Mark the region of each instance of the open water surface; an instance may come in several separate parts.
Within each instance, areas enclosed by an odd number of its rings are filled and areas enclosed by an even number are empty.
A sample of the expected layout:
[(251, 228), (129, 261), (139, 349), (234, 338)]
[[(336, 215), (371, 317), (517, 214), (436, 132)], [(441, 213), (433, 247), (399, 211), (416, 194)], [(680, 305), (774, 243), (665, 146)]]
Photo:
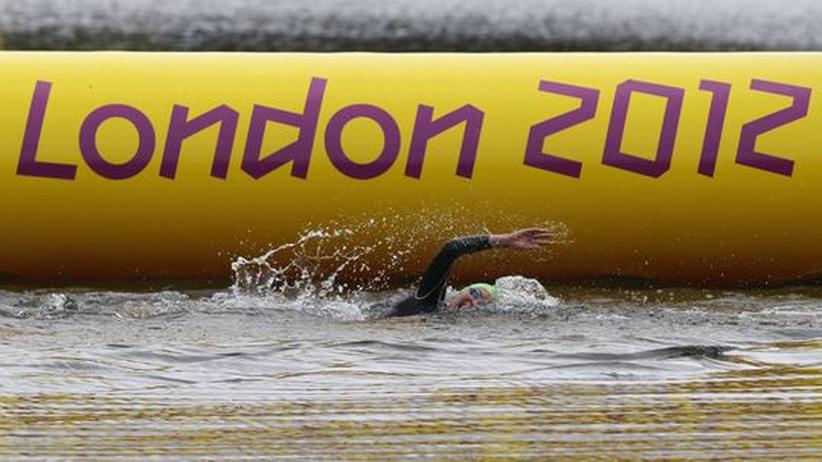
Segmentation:
[(255, 458), (295, 460), (407, 460), (412, 456), (440, 460), (684, 459), (819, 460), (822, 455), (822, 287), (796, 287), (754, 291), (548, 286), (549, 297), (531, 280), (515, 277), (500, 281), (507, 291), (497, 304), (470, 311), (391, 319), (370, 318), (368, 304), (393, 293), (329, 296), (265, 294), (240, 290), (125, 292), (86, 290), (0, 291), (0, 460), (82, 459), (93, 460), (239, 460)]

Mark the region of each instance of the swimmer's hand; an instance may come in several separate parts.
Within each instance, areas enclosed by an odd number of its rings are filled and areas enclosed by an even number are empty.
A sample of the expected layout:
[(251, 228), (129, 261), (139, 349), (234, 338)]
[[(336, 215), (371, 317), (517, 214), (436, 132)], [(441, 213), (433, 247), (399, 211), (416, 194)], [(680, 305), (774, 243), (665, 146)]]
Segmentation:
[(549, 230), (541, 228), (530, 228), (515, 231), (506, 234), (492, 235), (489, 238), (492, 246), (497, 247), (504, 247), (519, 250), (534, 250), (550, 243), (552, 234)]

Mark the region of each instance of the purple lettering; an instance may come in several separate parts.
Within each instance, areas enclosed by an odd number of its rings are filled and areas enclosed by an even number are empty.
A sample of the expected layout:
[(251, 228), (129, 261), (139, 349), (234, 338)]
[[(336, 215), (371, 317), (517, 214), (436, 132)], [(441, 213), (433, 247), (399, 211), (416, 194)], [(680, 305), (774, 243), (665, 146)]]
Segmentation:
[(792, 98), (793, 102), (789, 107), (767, 115), (743, 125), (741, 132), (736, 161), (736, 163), (790, 177), (793, 173), (794, 161), (758, 152), (755, 149), (756, 140), (758, 136), (802, 118), (807, 115), (812, 89), (804, 87), (753, 79), (749, 88), (755, 90), (770, 93), (780, 94)]
[(76, 165), (39, 161), (36, 158), (52, 83), (44, 81), (37, 81), (31, 102), (22, 145), (16, 173), (22, 175), (72, 180), (76, 177)]
[(189, 107), (174, 104), (171, 116), (160, 172), (161, 176), (172, 179), (175, 177), (183, 140), (215, 124), (219, 124), (220, 128), (211, 170), (211, 176), (224, 179), (226, 178), (239, 116), (238, 112), (226, 105), (219, 106), (188, 121)]
[[(145, 168), (151, 159), (155, 146), (155, 134), (150, 121), (147, 116), (134, 107), (122, 104), (110, 104), (98, 108), (91, 112), (82, 123), (79, 141), (81, 153), (89, 167), (98, 174), (103, 177), (116, 180), (127, 179), (137, 174)], [(138, 133), (139, 143), (137, 150), (131, 159), (121, 164), (114, 164), (103, 159), (96, 145), (96, 134), (102, 123), (111, 118), (122, 118), (129, 121), (134, 126)]]
[(544, 121), (531, 127), (529, 134), (524, 161), (524, 165), (551, 171), (564, 175), (576, 178), (580, 178), (582, 166), (580, 162), (567, 159), (543, 152), (544, 139), (551, 135), (567, 129), (591, 119), (595, 116), (599, 95), (599, 90), (585, 87), (546, 81), (539, 81), (539, 91), (560, 94), (580, 99), (580, 107)]
[[(259, 105), (254, 106), (248, 133), (242, 165), (242, 169), (253, 178), (258, 179), (279, 167), (289, 162), (293, 162), (290, 175), (301, 178), (306, 179), (317, 126), (320, 109), (326, 85), (326, 79), (313, 77), (310, 83), (305, 105), (302, 114)], [(270, 121), (292, 126), (299, 129), (299, 135), (295, 141), (261, 159), (260, 155), (266, 124)]]
[[(376, 106), (368, 104), (354, 104), (345, 107), (333, 115), (328, 124), (325, 135), (326, 151), (331, 162), (339, 171), (347, 176), (357, 179), (369, 179), (380, 175), (389, 169), (393, 164), (398, 156), (400, 141), (399, 129), (394, 119), (384, 110)], [(363, 164), (352, 161), (343, 150), (341, 141), (342, 131), (345, 125), (350, 121), (359, 117), (368, 118), (376, 122), (383, 132), (384, 140), (382, 151), (374, 161)]]
[[(679, 121), (684, 94), (684, 90), (680, 88), (651, 83), (632, 80), (628, 80), (617, 86), (611, 117), (607, 134), (603, 159), (603, 164), (648, 176), (657, 178), (669, 169)], [(664, 97), (667, 101), (657, 151), (654, 161), (624, 153), (620, 151), (632, 92), (639, 92)]]
[(728, 105), (731, 88), (731, 84), (721, 82), (706, 80), (700, 81), (700, 90), (707, 91), (713, 93), (712, 101), (710, 106), (699, 165), (697, 173), (710, 177), (714, 176), (717, 157)]
[(445, 131), (465, 121), (465, 128), (456, 171), (456, 175), (471, 179), (473, 172), (484, 115), (482, 111), (471, 105), (466, 105), (433, 121), (433, 107), (419, 104), (409, 149), (409, 156), (404, 175), (420, 179), (423, 161), (428, 142), (432, 138)]

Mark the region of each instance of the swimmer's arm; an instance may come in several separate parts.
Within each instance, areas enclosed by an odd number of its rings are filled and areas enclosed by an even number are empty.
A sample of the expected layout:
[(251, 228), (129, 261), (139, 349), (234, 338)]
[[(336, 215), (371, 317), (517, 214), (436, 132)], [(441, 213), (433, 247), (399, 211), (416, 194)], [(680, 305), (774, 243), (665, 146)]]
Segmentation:
[(469, 236), (452, 239), (445, 244), (435, 256), (429, 264), (416, 291), (406, 299), (395, 305), (390, 316), (406, 316), (435, 311), (443, 295), (452, 264), (461, 256), (493, 248), (508, 248), (520, 250), (529, 250), (538, 248), (543, 245), (550, 243), (550, 231), (543, 229), (534, 228), (515, 231), (507, 234)]
[(419, 300), (425, 300), (426, 304), (433, 310), (440, 298), (446, 284), (452, 265), (459, 257), (495, 247), (492, 238), (498, 236), (480, 235), (454, 238), (445, 243), (429, 264), (422, 278), (415, 295)]
[[(433, 309), (440, 298), (446, 284), (448, 275), (453, 264), (459, 257), (491, 248), (509, 248), (519, 250), (534, 250), (550, 242), (550, 230), (535, 228), (530, 228), (504, 234), (471, 236), (455, 238), (447, 242), (432, 260), (427, 269), (416, 292), (417, 297), (427, 299), (433, 298)], [(427, 300), (430, 305), (432, 300)]]

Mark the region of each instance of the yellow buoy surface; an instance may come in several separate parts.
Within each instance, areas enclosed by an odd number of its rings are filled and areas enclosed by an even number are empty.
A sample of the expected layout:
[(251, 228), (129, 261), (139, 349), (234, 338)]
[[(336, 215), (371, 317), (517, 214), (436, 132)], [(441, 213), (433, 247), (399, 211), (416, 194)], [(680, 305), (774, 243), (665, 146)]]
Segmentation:
[[(514, 272), (546, 279), (633, 277), (680, 283), (721, 284), (791, 280), (815, 275), (822, 267), (822, 244), (819, 227), (822, 210), (822, 117), (816, 89), (822, 86), (822, 53), (676, 54), (502, 54), (84, 53), (4, 52), (0, 54), (0, 271), (11, 281), (95, 281), (149, 277), (227, 279), (232, 259), (293, 241), (310, 229), (334, 226), (356, 230), (362, 241), (401, 240), (420, 256), (394, 273), (408, 276), (418, 273), (436, 245), (454, 234), (559, 223), (568, 235), (547, 254), (474, 256), (460, 271), (465, 280)], [(363, 256), (363, 261), (384, 261), (388, 247)], [(368, 226), (371, 218), (393, 226)]]

